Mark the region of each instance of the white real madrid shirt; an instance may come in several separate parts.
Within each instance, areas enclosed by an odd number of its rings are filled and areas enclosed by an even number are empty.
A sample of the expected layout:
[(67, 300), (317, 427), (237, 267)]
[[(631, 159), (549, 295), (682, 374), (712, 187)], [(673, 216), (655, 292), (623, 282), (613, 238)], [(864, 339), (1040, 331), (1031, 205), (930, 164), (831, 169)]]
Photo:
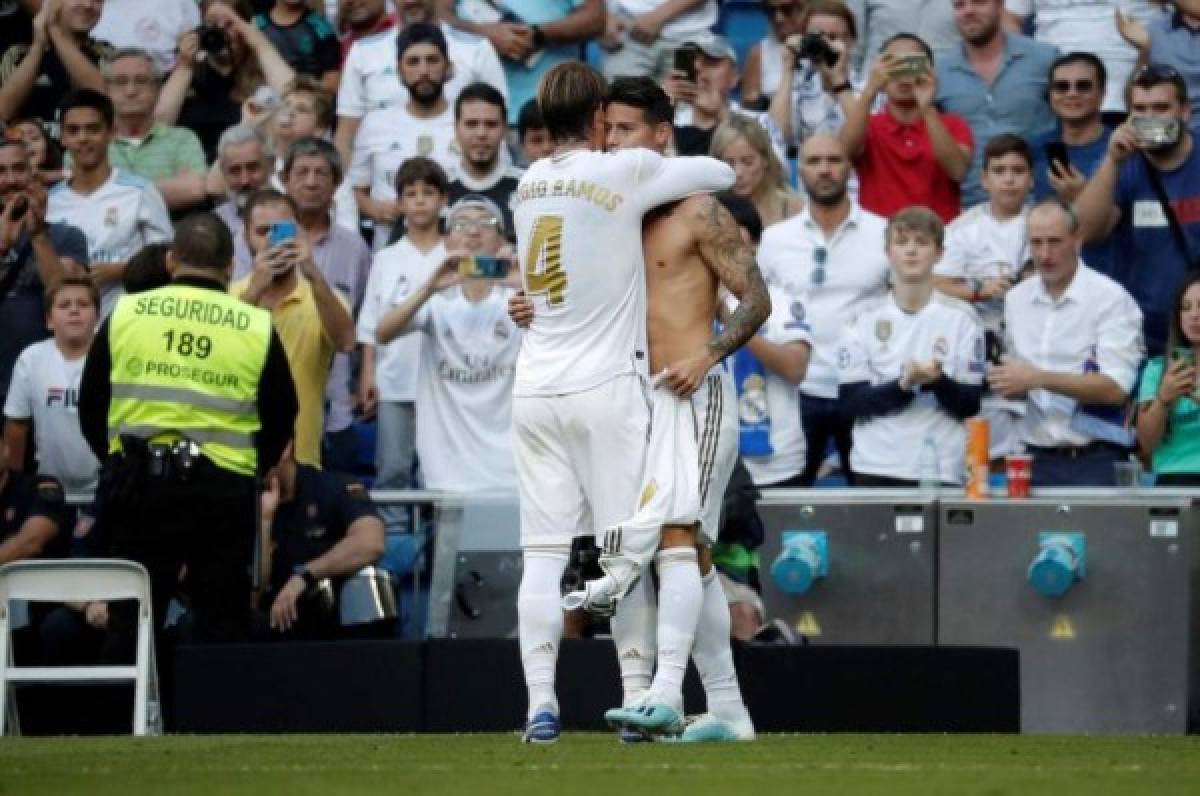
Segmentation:
[[(1015, 281), (1029, 255), (1026, 231), (1027, 223), (1027, 210), (1010, 219), (996, 219), (987, 203), (970, 208), (946, 227), (944, 255), (934, 269), (936, 276), (970, 281), (1006, 278)], [(1003, 315), (1003, 299), (975, 303), (975, 309), (986, 329), (999, 331)]]
[[(366, 116), (356, 135), (348, 180), (356, 188), (368, 188), (370, 197), (376, 200), (391, 201), (396, 199), (395, 176), (401, 165), (411, 157), (419, 155), (433, 159), (444, 169), (451, 180), (456, 175), (460, 154), (454, 131), (454, 105), (448, 105), (444, 113), (434, 118), (419, 118), (412, 115), (402, 106), (373, 111)], [(376, 224), (375, 233), (375, 251), (379, 251), (391, 236), (391, 225)]]
[[(813, 339), (813, 348), (806, 378), (799, 387), (801, 393), (828, 399), (837, 398), (838, 374), (836, 355), (846, 328), (867, 301), (882, 296), (887, 290), (889, 267), (885, 251), (885, 220), (853, 203), (849, 216), (827, 241), (821, 229), (813, 220), (808, 205), (799, 215), (765, 228), (758, 254), (758, 261), (767, 284), (781, 288), (791, 301), (802, 301)], [(825, 266), (818, 265), (818, 250), (824, 251)]]
[(477, 304), (465, 298), (459, 286), (435, 294), (416, 314), (408, 330), (422, 333), (416, 412), (416, 445), (426, 488), (456, 491), (516, 491), (517, 483), (511, 432), (512, 389), (521, 333), (508, 317), (507, 302), (513, 290), (494, 285), (489, 295)]
[(79, 423), (78, 409), (79, 389), (86, 356), (72, 361), (65, 358), (52, 338), (28, 346), (17, 358), (4, 409), (5, 417), (32, 421), (33, 440), (36, 445), (39, 474), (56, 476), (68, 492), (90, 492), (96, 489), (99, 464), (83, 436)]
[[(126, 262), (146, 244), (169, 241), (173, 238), (173, 229), (164, 200), (152, 183), (138, 176), (123, 173), (114, 168), (108, 180), (89, 195), (74, 192), (67, 179), (60, 182), (49, 191), (46, 221), (67, 223), (81, 230), (86, 236), (91, 264)], [(119, 282), (107, 286), (102, 293), (101, 319), (106, 317), (124, 291)]]
[(445, 245), (440, 242), (427, 253), (422, 253), (405, 237), (375, 255), (357, 322), (357, 338), (359, 343), (376, 346), (376, 378), (379, 400), (393, 402), (411, 402), (415, 400), (420, 351), (422, 346), (422, 335), (413, 334), (401, 335), (389, 343), (381, 345), (376, 343), (376, 331), (379, 320), (425, 282), (446, 257)]
[[(1039, 275), (1028, 279), (1011, 289), (1005, 299), (1005, 320), (1008, 337), (1006, 348), (1009, 355), (1044, 370), (1081, 375), (1090, 367), (1112, 379), (1127, 393), (1133, 389), (1145, 350), (1142, 335), (1142, 314), (1135, 301), (1121, 285), (1081, 263), (1070, 285), (1057, 301), (1051, 299)], [(1081, 446), (1094, 441), (1091, 437), (1069, 427), (1077, 402), (1066, 396), (1040, 389), (1031, 391), (1027, 397), (1027, 408), (1019, 428), (1022, 442), (1039, 447)]]
[[(362, 118), (372, 111), (388, 108), (402, 108), (408, 99), (408, 93), (398, 76), (396, 43), (401, 24), (389, 30), (360, 39), (352, 45), (343, 65), (337, 97), (337, 116)], [(476, 82), (484, 82), (493, 86), (507, 99), (507, 84), (502, 64), (492, 44), (485, 38), (461, 31), (443, 23), (441, 28), (447, 39), (448, 56), (455, 72), (442, 90), (451, 106), (464, 86)]]
[[(744, 456), (743, 461), (755, 485), (775, 484), (802, 473), (806, 462), (806, 440), (800, 418), (798, 394), (794, 385), (764, 366), (766, 373), (765, 398), (770, 421), (769, 439), (773, 453), (768, 456)], [(768, 342), (779, 345), (802, 343), (812, 344), (811, 334), (806, 320), (806, 310), (802, 300), (789, 298), (780, 288), (769, 288), (772, 304), (772, 312), (761, 332)], [(739, 401), (739, 414), (743, 410)]]
[(536, 161), (520, 180), (513, 216), (525, 290), (536, 307), (535, 316), (524, 336), (515, 385), (516, 395), (555, 395), (586, 391), (625, 373), (646, 373), (646, 294), (641, 230), (644, 213), (653, 207), (694, 194), (721, 191), (733, 184), (734, 172), (726, 164), (708, 157), (664, 157), (647, 149), (630, 149), (607, 153), (577, 149)]
[[(900, 380), (905, 363), (939, 361), (946, 377), (964, 384), (980, 385), (984, 377), (984, 344), (982, 328), (969, 305), (936, 292), (924, 308), (912, 314), (898, 307), (891, 293), (859, 314), (838, 353), (841, 383), (865, 382), (876, 386)], [(964, 481), (965, 425), (942, 408), (931, 390), (922, 388), (905, 408), (899, 412), (857, 420), (854, 427), (851, 466), (855, 472), (914, 481), (925, 438), (930, 437), (936, 445), (941, 482), (960, 484)]]

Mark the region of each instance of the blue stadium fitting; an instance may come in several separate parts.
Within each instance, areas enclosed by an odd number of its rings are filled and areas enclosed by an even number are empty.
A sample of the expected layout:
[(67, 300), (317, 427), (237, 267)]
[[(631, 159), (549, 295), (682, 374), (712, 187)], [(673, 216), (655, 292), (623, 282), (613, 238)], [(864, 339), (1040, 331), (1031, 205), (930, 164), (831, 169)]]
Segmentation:
[(1047, 598), (1058, 598), (1066, 594), (1075, 583), (1086, 576), (1086, 539), (1084, 534), (1077, 532), (1042, 532), (1038, 534), (1039, 552), (1028, 568), (1027, 579), (1032, 587)]
[(799, 596), (807, 593), (817, 578), (828, 576), (829, 559), (827, 535), (825, 531), (801, 531), (785, 530), (782, 534), (782, 550), (770, 568), (770, 575), (780, 590), (791, 596)]

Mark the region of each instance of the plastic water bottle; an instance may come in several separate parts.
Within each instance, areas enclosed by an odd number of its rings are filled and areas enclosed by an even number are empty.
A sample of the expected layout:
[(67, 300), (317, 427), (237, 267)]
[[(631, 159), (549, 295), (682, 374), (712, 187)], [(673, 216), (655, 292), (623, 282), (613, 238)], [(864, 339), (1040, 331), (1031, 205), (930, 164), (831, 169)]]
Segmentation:
[(931, 435), (926, 435), (923, 440), (917, 466), (919, 489), (922, 497), (937, 497), (941, 482), (938, 453), (936, 443)]

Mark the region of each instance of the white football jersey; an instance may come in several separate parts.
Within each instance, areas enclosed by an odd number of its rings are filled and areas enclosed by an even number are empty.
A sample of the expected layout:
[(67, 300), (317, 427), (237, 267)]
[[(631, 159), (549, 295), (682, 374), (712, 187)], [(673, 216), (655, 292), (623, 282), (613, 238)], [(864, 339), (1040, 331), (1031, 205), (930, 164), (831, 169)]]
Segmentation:
[(411, 402), (415, 400), (419, 358), (422, 339), (420, 335), (403, 335), (382, 346), (376, 342), (376, 329), (381, 318), (408, 298), (412, 292), (423, 284), (446, 257), (445, 245), (441, 242), (426, 254), (421, 253), (406, 237), (377, 253), (373, 261), (357, 323), (357, 342), (376, 347), (376, 381), (380, 401)]
[[(146, 244), (169, 241), (173, 238), (173, 229), (165, 202), (153, 184), (143, 178), (113, 169), (109, 180), (89, 195), (79, 194), (70, 187), (69, 180), (63, 180), (50, 189), (47, 210), (47, 221), (67, 223), (81, 230), (86, 237), (91, 264), (126, 262)], [(101, 318), (106, 317), (124, 291), (119, 282), (107, 286), (102, 293)]]
[[(926, 306), (914, 314), (898, 308), (891, 293), (858, 315), (837, 355), (841, 383), (867, 382), (875, 386), (899, 380), (906, 362), (940, 361), (944, 375), (960, 383), (980, 385), (984, 376), (984, 342), (982, 328), (969, 305), (936, 292)], [(854, 427), (851, 466), (855, 472), (914, 481), (925, 438), (932, 438), (936, 446), (939, 462), (939, 476), (942, 483), (963, 483), (966, 434), (963, 423), (943, 410), (932, 392), (922, 387), (908, 406), (896, 413), (857, 420)]]
[[(357, 188), (368, 187), (371, 199), (387, 201), (396, 200), (395, 177), (401, 165), (410, 158), (418, 155), (432, 158), (446, 171), (449, 178), (454, 179), (460, 157), (460, 149), (455, 137), (453, 106), (448, 106), (444, 113), (434, 118), (416, 118), (401, 106), (368, 113), (358, 131), (354, 145), (351, 165), (348, 173), (350, 183)], [(391, 232), (391, 225), (375, 224), (374, 250), (378, 252), (386, 244)]]
[(52, 338), (28, 346), (17, 359), (4, 409), (6, 417), (32, 421), (33, 441), (36, 445), (39, 475), (55, 475), (69, 492), (90, 492), (96, 489), (99, 464), (84, 438), (79, 424), (78, 405), (80, 384), (86, 357), (70, 361), (65, 358)]
[(722, 162), (706, 157), (665, 158), (644, 148), (607, 153), (579, 149), (539, 160), (526, 172), (517, 189), (514, 218), (524, 289), (536, 307), (535, 318), (526, 333), (517, 369), (515, 395), (552, 395), (589, 390), (622, 373), (646, 373), (646, 307), (641, 218), (650, 208), (694, 194), (723, 190), (733, 184), (733, 170)]
[[(337, 96), (337, 115), (354, 118), (362, 118), (372, 111), (388, 108), (402, 108), (408, 99), (408, 93), (398, 76), (396, 43), (399, 26), (392, 29), (357, 41), (352, 45), (344, 63)], [(493, 46), (487, 39), (455, 29), (443, 23), (441, 27), (447, 41), (448, 55), (455, 72), (442, 91), (451, 106), (464, 86), (476, 82), (484, 82), (494, 86), (507, 100), (507, 84), (502, 64)]]
[(423, 332), (416, 410), (416, 447), (426, 488), (470, 492), (490, 490), (516, 492), (517, 482), (511, 433), (512, 383), (522, 334), (507, 315), (507, 302), (513, 290), (496, 286), (486, 298), (475, 304), (466, 299), (458, 286), (435, 294), (415, 315), (409, 329)]
[[(938, 276), (967, 280), (982, 280), (1005, 278), (1015, 281), (1029, 255), (1026, 231), (1027, 210), (1010, 219), (999, 220), (994, 217), (987, 204), (980, 204), (966, 211), (946, 227), (944, 254), (933, 272)], [(986, 328), (999, 331), (1003, 317), (1004, 303), (1001, 299), (976, 303), (975, 308)]]

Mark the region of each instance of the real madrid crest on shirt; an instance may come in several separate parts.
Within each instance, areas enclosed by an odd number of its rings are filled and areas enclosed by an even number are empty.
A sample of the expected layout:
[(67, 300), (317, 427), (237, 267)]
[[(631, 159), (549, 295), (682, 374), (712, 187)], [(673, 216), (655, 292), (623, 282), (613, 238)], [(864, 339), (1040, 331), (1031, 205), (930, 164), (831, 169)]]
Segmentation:
[(939, 336), (935, 341), (933, 347), (933, 352), (935, 360), (941, 362), (948, 356), (949, 348), (947, 339), (943, 336)]
[(886, 350), (888, 341), (891, 339), (893, 331), (892, 321), (887, 318), (878, 318), (875, 324), (875, 337), (880, 342), (883, 349)]
[(496, 322), (494, 329), (494, 335), (497, 340), (502, 341), (509, 339), (510, 334), (510, 330), (505, 321), (501, 320)]
[(418, 136), (417, 141), (417, 154), (424, 157), (428, 157), (434, 151), (434, 140), (432, 135), (423, 134)]
[(105, 211), (104, 220), (103, 222), (105, 226), (114, 227), (118, 225), (120, 219), (118, 206), (109, 206)]
[(750, 424), (761, 423), (767, 418), (768, 414), (766, 399), (766, 383), (764, 377), (757, 373), (752, 373), (743, 379), (740, 384), (740, 396), (738, 400), (739, 419), (744, 423)]

